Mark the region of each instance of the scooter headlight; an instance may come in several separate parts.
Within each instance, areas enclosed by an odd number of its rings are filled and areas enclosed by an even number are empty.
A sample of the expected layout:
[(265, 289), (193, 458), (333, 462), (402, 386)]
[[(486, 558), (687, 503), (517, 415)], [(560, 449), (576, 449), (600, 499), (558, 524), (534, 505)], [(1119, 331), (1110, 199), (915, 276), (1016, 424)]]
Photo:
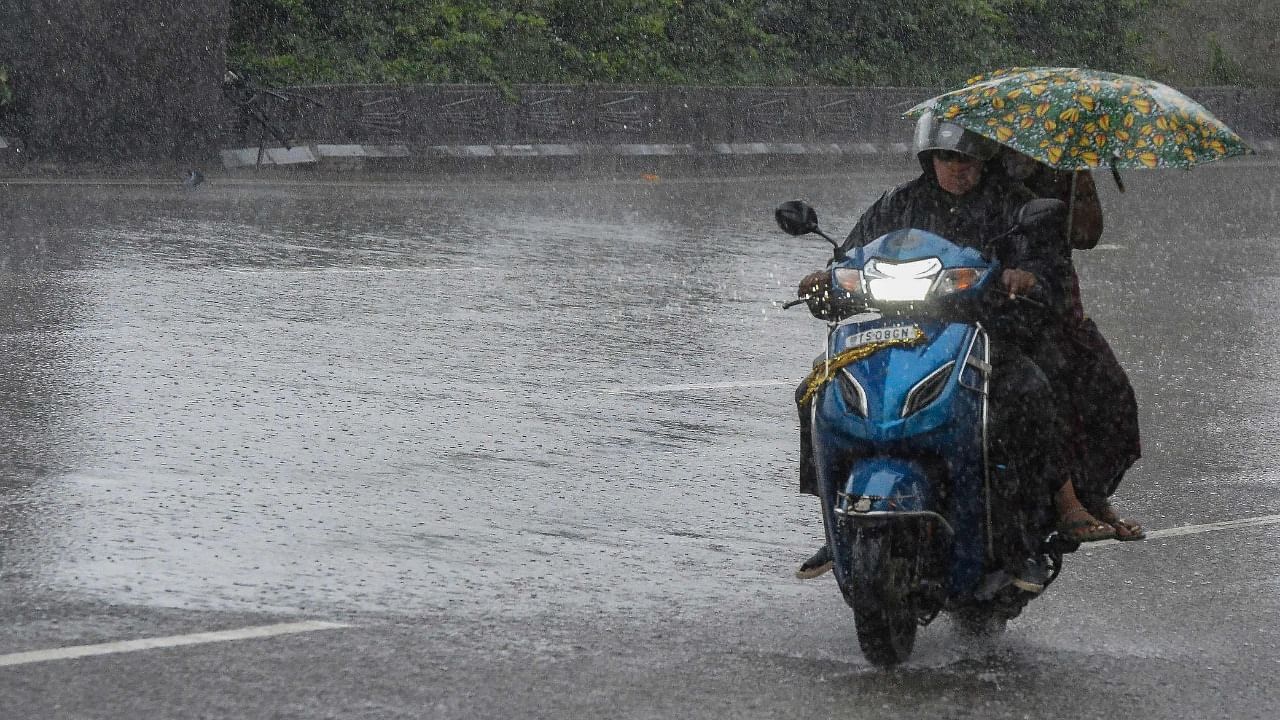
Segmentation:
[(941, 296), (955, 292), (967, 290), (978, 284), (982, 277), (984, 271), (978, 268), (953, 268), (942, 271), (938, 278), (931, 292), (935, 296)]
[(930, 290), (942, 269), (942, 263), (937, 257), (902, 263), (893, 263), (878, 259), (869, 260), (864, 267), (864, 274), (869, 294), (876, 300), (894, 302), (916, 302), (925, 300)]
[(851, 294), (861, 295), (864, 291), (862, 272), (856, 269), (848, 268), (837, 268), (833, 271), (836, 284), (844, 290)]

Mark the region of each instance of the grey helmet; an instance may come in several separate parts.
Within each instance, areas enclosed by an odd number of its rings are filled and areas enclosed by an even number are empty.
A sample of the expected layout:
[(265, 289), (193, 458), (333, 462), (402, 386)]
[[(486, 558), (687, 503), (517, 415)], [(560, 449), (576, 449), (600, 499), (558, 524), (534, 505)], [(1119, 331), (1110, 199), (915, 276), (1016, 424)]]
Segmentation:
[(984, 161), (991, 159), (998, 152), (998, 144), (984, 137), (953, 123), (938, 120), (932, 111), (926, 111), (917, 121), (914, 143), (914, 149), (922, 167), (929, 171), (929, 153), (938, 150), (945, 150), (963, 153)]

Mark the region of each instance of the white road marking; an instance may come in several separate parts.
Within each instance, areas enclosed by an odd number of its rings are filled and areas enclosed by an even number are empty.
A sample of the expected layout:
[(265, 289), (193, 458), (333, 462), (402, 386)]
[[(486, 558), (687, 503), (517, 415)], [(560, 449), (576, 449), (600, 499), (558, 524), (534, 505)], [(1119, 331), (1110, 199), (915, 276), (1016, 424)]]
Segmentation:
[(1118, 250), (1125, 249), (1125, 246), (1116, 244), (1101, 243), (1094, 246), (1093, 250)]
[[(349, 628), (347, 624), (319, 621), (297, 622), (191, 634), (151, 638), (14, 653), (0, 656), (0, 667), (141, 651), (211, 643), (264, 638), (325, 630)], [(1263, 526), (1280, 524), (1279, 514), (1154, 530), (1148, 530), (1148, 540), (1206, 533), (1215, 531)], [(657, 388), (681, 389), (685, 388), (756, 387), (765, 384), (785, 384), (788, 380), (764, 383), (720, 383), (705, 385), (675, 386), (653, 386)], [(1088, 545), (1092, 547), (1122, 544), (1118, 541), (1108, 540)], [(635, 390), (622, 390), (613, 392), (630, 392)]]
[(617, 395), (680, 392), (702, 390), (750, 388), (795, 385), (799, 382), (795, 380), (762, 380), (758, 381), (739, 381), (708, 383), (639, 386), (608, 389), (603, 389), (604, 393)]
[(244, 275), (305, 275), (328, 274), (364, 274), (387, 273), (439, 273), (462, 272), (486, 272), (490, 268), (478, 267), (434, 268), (394, 268), (360, 267), (358, 268), (318, 268), (296, 269), (221, 269), (222, 272)]
[(87, 657), (200, 644), (272, 637), (276, 636), (351, 627), (344, 624), (319, 621), (305, 621), (228, 630), (132, 640), (14, 653), (0, 656), (0, 667), (58, 660), (74, 659)]
[[(1280, 524), (1280, 515), (1267, 515), (1257, 517), (1236, 519), (1197, 525), (1188, 525), (1156, 530), (1147, 530), (1147, 540), (1199, 534), (1221, 530), (1255, 527)], [(1108, 540), (1095, 543), (1090, 543), (1082, 547), (1092, 547), (1123, 544), (1116, 540)]]

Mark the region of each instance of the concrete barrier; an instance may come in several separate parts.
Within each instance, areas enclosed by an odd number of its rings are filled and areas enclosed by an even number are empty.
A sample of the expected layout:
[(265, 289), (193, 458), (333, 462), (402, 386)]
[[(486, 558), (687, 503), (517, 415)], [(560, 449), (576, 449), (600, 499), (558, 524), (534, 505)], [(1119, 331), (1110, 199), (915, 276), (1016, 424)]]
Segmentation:
[[(901, 114), (918, 102), (939, 93), (941, 88), (875, 88), (669, 87), (528, 85), (507, 92), (489, 85), (328, 85), (286, 88), (277, 93), (260, 93), (230, 111), (222, 156), (226, 169), (281, 165), (419, 170), (453, 166), (466, 161), (639, 159), (812, 158), (840, 162), (890, 158), (908, 153), (911, 125)], [(1280, 134), (1280, 92), (1274, 89), (1200, 88), (1188, 92), (1264, 152), (1272, 151)], [(290, 151), (280, 141), (281, 136), (307, 151)], [(255, 116), (268, 119), (270, 128), (255, 120)]]

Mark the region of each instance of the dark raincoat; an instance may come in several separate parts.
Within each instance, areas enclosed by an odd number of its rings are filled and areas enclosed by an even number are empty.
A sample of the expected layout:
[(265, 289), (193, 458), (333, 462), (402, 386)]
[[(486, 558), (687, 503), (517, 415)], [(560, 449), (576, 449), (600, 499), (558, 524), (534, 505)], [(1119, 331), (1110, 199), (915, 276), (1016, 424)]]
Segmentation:
[(1074, 203), (1071, 198), (1072, 180), (1070, 172), (1055, 171), (1042, 165), (1024, 183), (1035, 196), (1063, 200), (1075, 209), (1069, 247), (1065, 241), (1066, 229), (1051, 244), (1068, 268), (1069, 286), (1061, 315), (1063, 323), (1047, 332), (1046, 341), (1032, 353), (1053, 386), (1068, 434), (1067, 449), (1075, 464), (1074, 480), (1076, 491), (1084, 505), (1094, 511), (1104, 506), (1109, 496), (1115, 492), (1124, 473), (1141, 456), (1141, 448), (1136, 397), (1126, 373), (1094, 322), (1084, 313), (1078, 278), (1071, 262), (1071, 249), (1092, 249), (1099, 242), (1103, 227), (1101, 208), (1091, 176), (1081, 172), (1076, 179)]

